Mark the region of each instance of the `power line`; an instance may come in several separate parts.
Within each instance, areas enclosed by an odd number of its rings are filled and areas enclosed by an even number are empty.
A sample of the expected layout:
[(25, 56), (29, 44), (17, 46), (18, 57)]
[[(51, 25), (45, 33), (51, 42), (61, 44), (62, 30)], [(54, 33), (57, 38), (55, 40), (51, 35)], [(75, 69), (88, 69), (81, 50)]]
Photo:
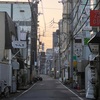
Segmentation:
[(41, 0), (41, 4), (43, 16), (44, 26), (44, 34), (46, 31), (46, 25), (44, 13), (43, 3), (42, 0)]
[(74, 11), (77, 6), (77, 4), (80, 2), (77, 0), (77, 2), (73, 8), (71, 14), (70, 12), (70, 17), (71, 15)]
[(87, 0), (82, 12), (78, 20), (79, 20), (75, 26), (73, 30), (73, 32), (74, 32), (79, 23), (83, 13), (84, 13), (85, 8), (88, 3), (88, 0)]
[[(43, 9), (53, 10), (51, 9), (56, 10), (63, 10), (59, 8), (49, 8), (43, 7)], [(39, 8), (41, 8), (40, 6)]]
[[(28, 0), (28, 4), (29, 2), (30, 9), (32, 13), (34, 23), (34, 27), (37, 28), (37, 15), (34, 13), (38, 13), (35, 11), (37, 9), (33, 9), (33, 5), (31, 1), (30, 3), (30, 0)], [(35, 6), (35, 5), (34, 4), (34, 6)], [(36, 15), (36, 16), (35, 17), (35, 15)]]
[[(87, 21), (90, 17), (89, 15), (86, 20), (79, 29), (74, 35), (74, 36), (78, 34), (79, 32), (83, 27)], [(98, 2), (94, 8), (94, 11), (98, 5), (99, 5), (100, 1), (98, 1)]]

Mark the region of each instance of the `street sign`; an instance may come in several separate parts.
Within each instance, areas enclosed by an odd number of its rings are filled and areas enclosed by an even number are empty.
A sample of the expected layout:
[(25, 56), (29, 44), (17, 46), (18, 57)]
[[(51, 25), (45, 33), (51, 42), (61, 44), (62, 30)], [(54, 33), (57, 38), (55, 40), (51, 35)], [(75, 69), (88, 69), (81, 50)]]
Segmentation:
[(13, 41), (12, 44), (13, 48), (26, 48), (26, 41)]
[(100, 10), (90, 10), (90, 26), (100, 26)]

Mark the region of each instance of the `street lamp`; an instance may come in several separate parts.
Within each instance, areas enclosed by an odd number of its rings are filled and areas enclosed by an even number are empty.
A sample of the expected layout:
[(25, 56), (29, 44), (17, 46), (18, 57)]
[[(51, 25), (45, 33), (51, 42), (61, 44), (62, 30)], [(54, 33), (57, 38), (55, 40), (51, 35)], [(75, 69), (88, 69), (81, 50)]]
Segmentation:
[(98, 62), (99, 66), (97, 66), (97, 80), (98, 78), (97, 88), (96, 88), (98, 91), (96, 95), (98, 96), (98, 98), (97, 96), (98, 100), (100, 100), (100, 31), (95, 34), (97, 35), (92, 36), (94, 37), (90, 39), (88, 43), (88, 45), (90, 49), (91, 52), (95, 54), (99, 54), (98, 58), (99, 56), (99, 58)]

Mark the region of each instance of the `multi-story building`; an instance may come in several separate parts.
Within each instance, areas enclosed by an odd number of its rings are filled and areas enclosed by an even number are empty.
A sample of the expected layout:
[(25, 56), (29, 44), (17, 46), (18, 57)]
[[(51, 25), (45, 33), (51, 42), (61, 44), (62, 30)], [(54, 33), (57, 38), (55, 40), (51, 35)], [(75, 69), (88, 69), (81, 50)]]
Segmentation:
[[(61, 66), (65, 66), (62, 64), (66, 64), (70, 70), (67, 78), (69, 78), (73, 77), (73, 80), (78, 81), (81, 87), (84, 86), (84, 80), (81, 79), (85, 79), (85, 68), (88, 63), (88, 56), (90, 53), (89, 49), (87, 45), (87, 41), (89, 40), (90, 36), (91, 27), (89, 25), (89, 19), (87, 20), (88, 15), (89, 17), (89, 6), (85, 6), (85, 4), (89, 4), (89, 2), (85, 0), (84, 0), (80, 2), (78, 0), (72, 1), (68, 1), (66, 0), (62, 2), (63, 4), (63, 14), (62, 18), (63, 18), (60, 25), (60, 39), (61, 47), (60, 45), (61, 58), (61, 62), (62, 62)], [(65, 72), (64, 70), (63, 73)], [(74, 71), (74, 76), (73, 74)], [(78, 75), (77, 73), (78, 71)], [(64, 75), (63, 76), (64, 78)]]
[[(65, 64), (68, 63), (67, 65), (69, 69), (68, 76), (67, 78), (71, 78), (76, 81), (77, 81), (79, 85), (81, 88), (85, 88), (85, 81), (88, 81), (86, 80), (85, 79), (85, 74), (88, 72), (85, 72), (85, 69), (89, 63), (89, 56), (91, 53), (88, 46), (88, 42), (91, 37), (91, 33), (95, 33), (94, 31), (95, 27), (91, 27), (90, 24), (90, 19), (89, 21), (90, 15), (90, 9), (98, 9), (99, 7), (99, 1), (95, 0), (64, 0), (62, 1), (63, 5), (63, 13), (62, 20), (60, 22), (60, 28), (59, 26), (60, 34), (60, 48), (61, 66), (63, 69), (62, 73), (63, 73), (62, 77), (64, 78), (65, 77), (66, 79), (66, 76), (64, 76), (65, 70), (64, 72), (64, 67), (63, 65), (65, 61)], [(99, 28), (96, 29), (99, 30)], [(89, 72), (88, 69), (87, 71)]]
[[(96, 0), (90, 0), (90, 9), (91, 7), (90, 14), (90, 22), (91, 28), (92, 26), (92, 31), (90, 32), (91, 34), (91, 39), (90, 39), (88, 44), (90, 48), (91, 52), (91, 55), (89, 57), (90, 62), (88, 66), (86, 68), (86, 88), (85, 86), (86, 90), (86, 97), (89, 98), (93, 98), (91, 99), (96, 98), (94, 99), (99, 100), (100, 98), (100, 85), (99, 87), (100, 81), (100, 77), (99, 77), (100, 75), (97, 73), (100, 73), (100, 72), (99, 68), (98, 70), (100, 62), (98, 61), (98, 57), (100, 54), (100, 50), (99, 52), (100, 48), (99, 45), (100, 43), (99, 38), (100, 40), (100, 35), (99, 37), (100, 31), (100, 27), (99, 29), (100, 23), (98, 26), (98, 21), (97, 21), (100, 16), (98, 15), (100, 12), (98, 9), (100, 8), (100, 1)], [(94, 23), (94, 19), (92, 18), (95, 18), (95, 21), (96, 23), (91, 24), (93, 21)], [(92, 42), (93, 44), (90, 46), (90, 45)], [(95, 14), (93, 14), (93, 12), (95, 12)], [(93, 15), (92, 17), (92, 13)], [(95, 17), (93, 17), (94, 15)], [(94, 47), (93, 45), (94, 43)], [(96, 13), (97, 12), (97, 15)], [(93, 25), (94, 24), (96, 25)]]
[(45, 74), (47, 74), (51, 76), (52, 76), (54, 72), (53, 61), (53, 49), (49, 48), (46, 50), (45, 57), (46, 55), (45, 68)]
[[(26, 48), (22, 49), (24, 48), (19, 48), (20, 50), (20, 54), (19, 52), (20, 56), (17, 58), (19, 58), (18, 61), (21, 67), (20, 66), (20, 70), (17, 74), (21, 75), (20, 73), (24, 74), (28, 74), (24, 76), (28, 77), (26, 78), (28, 79), (27, 82), (31, 82), (29, 81), (32, 80), (32, 77), (31, 77), (33, 73), (33, 71), (31, 71), (34, 69), (33, 66), (37, 66), (37, 41), (36, 37), (34, 38), (33, 35), (34, 37), (36, 33), (32, 33), (33, 31), (33, 29), (35, 29), (34, 32), (37, 32), (37, 26), (34, 25), (32, 24), (33, 22), (31, 24), (32, 14), (32, 10), (30, 6), (31, 2), (30, 3), (26, 2), (10, 2), (0, 1), (0, 11), (2, 11), (3, 13), (3, 11), (8, 13), (8, 14), (14, 22), (15, 23), (17, 27), (18, 41), (22, 41), (26, 42), (27, 45)], [(37, 24), (36, 20), (37, 22), (37, 16), (36, 17), (36, 19), (34, 19), (35, 21), (34, 23), (37, 25), (36, 22)], [(36, 15), (37, 15), (37, 13), (37, 9), (34, 10)], [(37, 7), (37, 2), (35, 6), (34, 4), (34, 7)], [(15, 56), (18, 56), (18, 53), (16, 53)], [(31, 26), (34, 27), (36, 28), (31, 28)], [(34, 41), (35, 44), (31, 43)], [(30, 61), (33, 59), (34, 62)], [(33, 38), (35, 39), (33, 41), (32, 37)], [(33, 69), (31, 70), (29, 69)], [(35, 50), (32, 50), (33, 49)]]
[[(17, 28), (18, 40), (21, 41), (26, 41), (26, 37), (27, 37), (29, 41), (30, 39), (29, 40), (30, 36), (29, 34), (31, 30), (31, 16), (30, 7), (28, 3), (18, 2), (2, 2), (4, 1), (0, 2), (0, 11), (4, 12), (3, 11), (8, 13), (8, 14), (11, 18), (16, 24)], [(31, 66), (30, 65), (30, 62), (26, 60), (29, 60), (30, 58), (30, 53), (29, 55), (30, 49), (30, 43), (28, 49), (27, 47), (23, 49), (22, 47), (20, 50), (21, 57), (22, 58), (18, 59), (18, 61), (21, 65), (21, 68), (19, 69), (23, 69), (25, 68), (24, 63), (28, 63), (29, 65), (27, 67)], [(22, 72), (23, 74), (23, 71)]]
[(45, 73), (45, 63), (46, 57), (45, 52), (39, 52), (40, 60), (39, 58), (40, 61), (39, 72), (43, 74)]
[[(0, 34), (0, 75), (1, 73), (0, 78), (0, 86), (2, 90), (2, 92), (5, 92), (5, 90), (9, 93), (10, 90), (12, 92), (16, 92), (16, 87), (16, 83), (15, 86), (14, 84), (15, 79), (15, 76), (13, 76), (17, 74), (15, 74), (19, 68), (19, 65), (17, 61), (17, 58), (15, 56), (17, 51), (18, 54), (19, 50), (15, 48), (14, 48), (12, 44), (16, 39), (17, 42), (18, 38), (16, 30), (16, 27), (14, 23), (7, 13), (5, 12), (0, 12), (0, 31), (1, 29)], [(6, 83), (7, 85), (6, 84), (7, 88), (6, 90), (6, 87), (5, 87), (2, 85)], [(13, 85), (15, 87), (15, 89), (14, 87), (13, 89)], [(7, 89), (9, 90), (8, 92)], [(13, 82), (12, 80), (13, 78)]]
[(60, 75), (60, 66), (61, 68), (60, 64), (60, 62), (59, 58), (60, 60), (59, 55), (59, 40), (60, 34), (59, 30), (56, 30), (56, 32), (53, 32), (53, 60), (54, 74), (55, 78), (58, 78)]

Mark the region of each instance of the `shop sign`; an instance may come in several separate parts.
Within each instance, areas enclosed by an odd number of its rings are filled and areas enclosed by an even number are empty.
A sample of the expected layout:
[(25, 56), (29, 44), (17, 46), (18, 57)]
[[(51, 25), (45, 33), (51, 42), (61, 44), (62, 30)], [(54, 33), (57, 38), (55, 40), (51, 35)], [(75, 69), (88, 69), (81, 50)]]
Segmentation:
[(90, 26), (100, 26), (100, 10), (90, 10)]
[(13, 41), (12, 44), (13, 48), (26, 48), (26, 41)]

